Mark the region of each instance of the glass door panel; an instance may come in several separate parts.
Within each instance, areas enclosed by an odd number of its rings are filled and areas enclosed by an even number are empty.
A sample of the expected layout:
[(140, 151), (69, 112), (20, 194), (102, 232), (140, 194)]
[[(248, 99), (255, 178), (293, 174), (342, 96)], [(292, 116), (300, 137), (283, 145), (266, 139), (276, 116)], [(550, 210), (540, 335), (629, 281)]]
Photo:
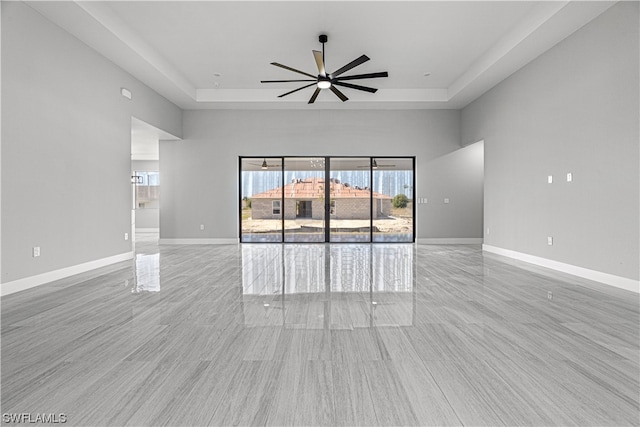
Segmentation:
[(284, 190), (284, 236), (285, 242), (325, 242), (325, 157), (293, 157), (284, 159), (284, 177), (285, 181)]
[(369, 157), (354, 158), (330, 158), (330, 175), (329, 179), (330, 193), (329, 206), (330, 242), (370, 242), (371, 236), (371, 180), (370, 167), (371, 161)]
[(413, 203), (414, 193), (414, 158), (384, 158), (378, 157), (373, 160), (373, 183), (372, 187), (374, 192), (373, 205), (373, 242), (414, 242), (414, 207)]
[(413, 203), (415, 179), (414, 169), (415, 157), (290, 157), (250, 158), (240, 157), (240, 235), (243, 242), (413, 242), (415, 231), (415, 209)]
[(282, 168), (282, 158), (241, 158), (241, 193), (240, 208), (241, 242), (282, 242), (282, 217), (283, 213), (282, 200), (282, 183), (283, 179)]

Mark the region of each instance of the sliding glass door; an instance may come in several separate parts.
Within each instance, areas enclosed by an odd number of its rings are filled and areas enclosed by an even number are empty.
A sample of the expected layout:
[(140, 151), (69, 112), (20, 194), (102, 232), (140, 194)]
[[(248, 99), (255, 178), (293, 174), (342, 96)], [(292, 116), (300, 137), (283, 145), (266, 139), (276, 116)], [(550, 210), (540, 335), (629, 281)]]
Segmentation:
[(370, 167), (371, 161), (369, 157), (350, 157), (348, 158), (331, 158), (329, 182), (330, 190), (329, 209), (330, 242), (371, 242), (371, 178)]
[(325, 242), (325, 200), (326, 186), (325, 173), (326, 161), (324, 157), (295, 158), (288, 157), (284, 159), (284, 175), (285, 179), (284, 192), (284, 242)]
[(415, 158), (411, 157), (323, 157), (241, 157), (239, 162), (240, 196), (240, 242), (413, 242), (415, 234), (413, 197), (415, 184)]
[(283, 213), (282, 198), (282, 185), (283, 181), (282, 158), (277, 157), (273, 158), (240, 158), (240, 230), (242, 242), (282, 242)]
[(412, 242), (414, 233), (414, 158), (385, 158), (377, 157), (372, 168), (374, 198), (373, 215), (373, 242)]

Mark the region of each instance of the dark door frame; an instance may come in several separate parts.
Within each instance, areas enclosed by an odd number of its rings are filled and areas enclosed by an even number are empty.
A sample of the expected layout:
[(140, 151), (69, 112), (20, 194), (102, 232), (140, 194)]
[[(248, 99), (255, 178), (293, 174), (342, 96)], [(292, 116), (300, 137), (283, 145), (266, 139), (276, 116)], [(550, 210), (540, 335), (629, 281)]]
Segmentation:
[(313, 218), (312, 205), (312, 200), (296, 200), (296, 218)]

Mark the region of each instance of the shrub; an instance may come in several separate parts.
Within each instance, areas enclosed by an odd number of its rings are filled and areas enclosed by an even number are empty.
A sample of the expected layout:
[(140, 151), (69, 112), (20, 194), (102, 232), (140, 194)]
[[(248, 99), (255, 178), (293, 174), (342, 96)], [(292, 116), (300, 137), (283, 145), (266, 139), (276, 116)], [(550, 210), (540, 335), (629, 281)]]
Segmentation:
[(393, 199), (393, 206), (396, 208), (403, 208), (407, 207), (408, 201), (408, 197), (404, 194), (397, 194)]

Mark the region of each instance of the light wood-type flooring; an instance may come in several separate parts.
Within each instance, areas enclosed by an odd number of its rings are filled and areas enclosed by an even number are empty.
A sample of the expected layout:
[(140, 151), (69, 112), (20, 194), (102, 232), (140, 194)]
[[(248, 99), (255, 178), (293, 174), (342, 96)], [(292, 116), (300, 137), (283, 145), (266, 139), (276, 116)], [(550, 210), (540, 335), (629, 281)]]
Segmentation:
[(306, 426), (404, 425), (534, 426), (616, 426), (640, 424), (639, 399), (639, 295), (481, 252), (478, 245), (344, 244), (272, 244), (161, 246), (152, 237), (138, 236), (135, 260), (2, 297), (2, 414), (64, 414), (68, 426), (226, 426), (233, 425)]

